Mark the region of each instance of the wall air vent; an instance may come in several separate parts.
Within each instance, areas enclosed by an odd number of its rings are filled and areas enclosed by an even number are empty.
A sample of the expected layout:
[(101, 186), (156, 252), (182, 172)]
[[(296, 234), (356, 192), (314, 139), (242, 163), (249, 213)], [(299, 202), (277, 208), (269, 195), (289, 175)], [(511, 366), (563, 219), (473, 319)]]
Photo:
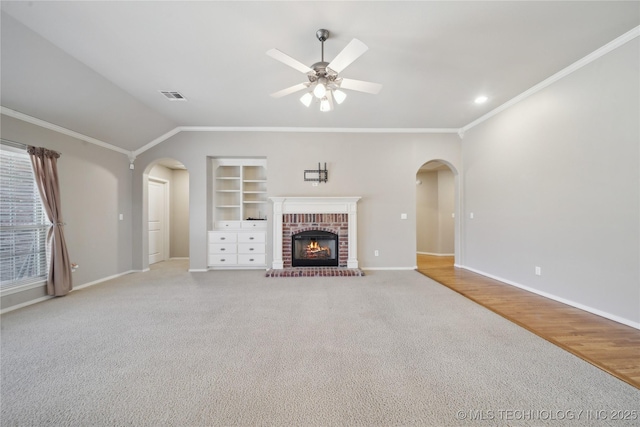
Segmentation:
[(174, 91), (160, 91), (168, 100), (175, 101), (186, 101), (186, 99), (183, 95), (178, 92)]

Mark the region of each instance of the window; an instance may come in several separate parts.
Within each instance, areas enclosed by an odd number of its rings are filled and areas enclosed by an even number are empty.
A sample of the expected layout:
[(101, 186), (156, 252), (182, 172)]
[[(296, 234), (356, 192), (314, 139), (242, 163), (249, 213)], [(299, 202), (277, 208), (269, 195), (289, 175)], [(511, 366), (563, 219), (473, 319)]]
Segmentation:
[(49, 225), (34, 177), (29, 156), (24, 149), (18, 149), (2, 144), (0, 148), (0, 188), (2, 189), (0, 203), (0, 291), (11, 289), (45, 280), (47, 275), (47, 253), (46, 236)]

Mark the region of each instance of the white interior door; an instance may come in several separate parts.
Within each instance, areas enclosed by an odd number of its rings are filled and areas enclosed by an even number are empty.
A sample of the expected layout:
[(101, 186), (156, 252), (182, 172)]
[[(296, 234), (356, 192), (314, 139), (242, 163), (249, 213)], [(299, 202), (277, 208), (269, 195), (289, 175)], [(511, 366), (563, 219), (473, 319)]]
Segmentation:
[(166, 183), (155, 181), (150, 179), (148, 183), (148, 196), (149, 194), (148, 207), (149, 259), (149, 265), (165, 260), (166, 234), (166, 227), (165, 208), (166, 204), (165, 195), (165, 189)]

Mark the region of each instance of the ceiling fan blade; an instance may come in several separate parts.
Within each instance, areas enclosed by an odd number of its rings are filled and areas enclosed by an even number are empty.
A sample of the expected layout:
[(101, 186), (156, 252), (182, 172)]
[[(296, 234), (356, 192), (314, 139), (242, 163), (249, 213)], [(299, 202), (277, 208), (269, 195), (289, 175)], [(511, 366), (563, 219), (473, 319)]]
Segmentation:
[(336, 73), (340, 73), (342, 71), (364, 53), (369, 49), (364, 43), (359, 40), (354, 38), (328, 65), (327, 67), (336, 72)]
[(313, 70), (307, 66), (279, 50), (274, 48), (266, 52), (267, 55), (295, 69), (303, 73), (313, 72)]
[(381, 84), (363, 81), (351, 79), (343, 78), (340, 84), (341, 89), (346, 89), (358, 91), (372, 94), (376, 94), (380, 92), (382, 86)]
[(297, 92), (301, 90), (306, 89), (309, 87), (309, 83), (301, 83), (296, 85), (295, 85), (271, 94), (270, 96), (274, 98), (279, 98)]

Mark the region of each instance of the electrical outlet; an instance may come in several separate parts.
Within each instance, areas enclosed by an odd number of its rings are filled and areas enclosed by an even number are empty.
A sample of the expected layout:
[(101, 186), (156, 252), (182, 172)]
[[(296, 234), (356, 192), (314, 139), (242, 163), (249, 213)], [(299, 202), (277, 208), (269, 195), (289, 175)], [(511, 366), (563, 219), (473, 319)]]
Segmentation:
[(379, 256), (379, 250), (375, 250), (374, 252), (374, 256), (377, 256), (375, 257)]
[(541, 276), (541, 267), (537, 266), (535, 266), (535, 273), (537, 276)]

